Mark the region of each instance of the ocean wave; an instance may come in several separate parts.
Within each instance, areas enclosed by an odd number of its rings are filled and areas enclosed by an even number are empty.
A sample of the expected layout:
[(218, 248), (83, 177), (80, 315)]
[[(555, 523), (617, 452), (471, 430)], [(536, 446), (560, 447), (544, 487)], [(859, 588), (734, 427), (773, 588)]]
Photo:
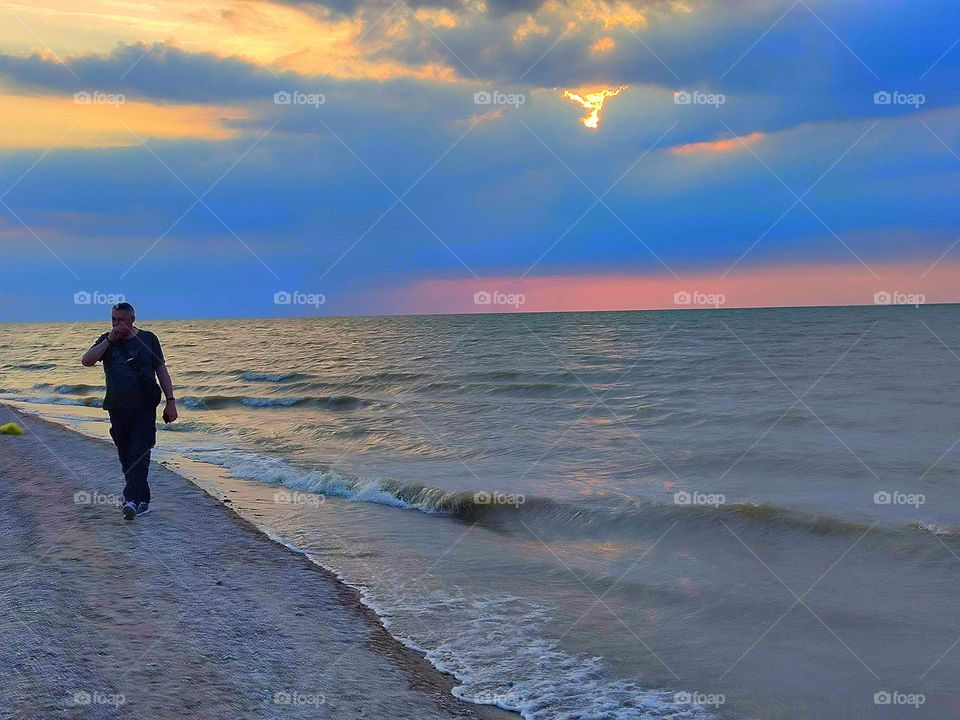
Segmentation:
[(304, 376), (292, 371), (288, 372), (276, 372), (274, 373), (268, 372), (245, 371), (240, 374), (241, 379), (254, 382), (260, 382), (262, 381), (278, 383), (293, 379), (304, 377)]
[(22, 363), (11, 365), (6, 366), (16, 370), (39, 371), (52, 369), (56, 366), (52, 363)]
[(189, 421), (179, 421), (174, 423), (159, 423), (157, 427), (158, 431), (173, 432), (193, 432), (210, 433), (215, 431), (214, 426), (204, 423)]
[(17, 395), (3, 399), (7, 400), (37, 404), (71, 405), (102, 408), (103, 404), (103, 398), (92, 396), (77, 398), (67, 397), (60, 395)]
[(763, 533), (790, 531), (819, 536), (845, 536), (870, 535), (878, 541), (900, 538), (909, 539), (928, 534), (960, 538), (960, 529), (918, 522), (903, 526), (876, 526), (822, 514), (811, 514), (773, 504), (733, 503), (714, 506), (677, 505), (633, 499), (626, 501), (620, 496), (592, 499), (590, 505), (492, 489), (478, 490), (446, 490), (418, 483), (404, 483), (387, 479), (352, 478), (332, 470), (306, 470), (269, 455), (230, 450), (203, 454), (194, 458), (223, 466), (237, 477), (273, 484), (279, 484), (298, 490), (448, 517), (473, 524), (479, 524), (498, 532), (529, 534), (532, 526), (540, 536), (549, 538), (646, 537), (652, 532), (660, 532), (680, 520), (689, 528), (700, 528), (705, 531), (722, 530), (724, 524), (735, 524), (747, 530), (751, 528)]
[[(421, 652), (438, 669), (455, 677), (459, 684), (452, 689), (454, 695), (473, 704), (490, 705), (519, 713), (527, 720), (638, 720), (645, 717), (666, 720), (706, 720), (717, 717), (703, 707), (684, 702), (685, 693), (648, 689), (633, 681), (612, 679), (601, 657), (575, 656), (562, 651), (558, 640), (542, 636), (542, 629), (554, 619), (551, 609), (508, 594), (482, 598), (456, 596), (436, 591), (423, 599), (388, 598), (380, 601), (367, 595), (368, 604), (381, 618), (385, 626), (407, 646)], [(405, 636), (393, 618), (398, 614), (418, 617), (416, 627), (425, 637), (414, 640)], [(446, 633), (451, 617), (457, 618), (457, 633)]]
[(60, 394), (88, 395), (92, 393), (101, 393), (105, 391), (104, 386), (99, 386), (84, 384), (70, 384), (58, 385), (47, 383), (41, 383), (33, 386), (33, 390), (45, 390), (54, 392)]
[[(553, 609), (507, 594), (469, 598), (444, 591), (403, 593), (410, 579), (401, 577), (395, 582), (385, 582), (377, 589), (355, 585), (365, 605), (375, 612), (386, 629), (403, 644), (421, 654), (435, 667), (458, 680), (451, 693), (467, 702), (517, 712), (527, 720), (641, 720), (648, 717), (664, 720), (713, 720), (717, 717), (705, 707), (688, 702), (689, 693), (647, 688), (634, 681), (611, 678), (602, 657), (563, 653), (558, 639), (544, 637), (543, 630), (556, 617)], [(332, 471), (302, 472), (275, 458), (235, 451), (191, 452), (186, 456), (227, 467), (234, 476), (369, 502), (407, 508), (413, 507), (374, 482), (348, 479)], [(335, 573), (343, 582), (351, 583), (334, 568), (261, 525), (268, 536)], [(416, 638), (409, 636), (404, 626), (409, 617), (416, 617)], [(457, 632), (450, 634), (451, 618), (455, 618)]]
[(497, 396), (502, 395), (518, 397), (533, 397), (554, 396), (582, 390), (582, 386), (571, 384), (551, 382), (522, 382), (500, 383), (459, 381), (454, 380), (435, 380), (418, 387), (417, 391), (447, 394), (477, 393), (487, 396)]
[(502, 383), (494, 385), (478, 385), (485, 395), (532, 396), (551, 395), (582, 389), (578, 386), (569, 384), (548, 382), (529, 382), (523, 383), (516, 382), (512, 383)]
[(440, 512), (445, 503), (440, 496), (446, 492), (434, 488), (347, 477), (332, 470), (302, 470), (274, 457), (238, 451), (184, 451), (188, 458), (223, 466), (235, 477), (288, 487), (299, 490), (364, 502), (386, 505), (406, 509), (415, 509), (430, 513)]
[(421, 373), (391, 370), (359, 375), (353, 378), (351, 382), (363, 384), (386, 382), (402, 382), (418, 380), (428, 377)]
[(231, 407), (270, 408), (279, 408), (306, 405), (334, 410), (351, 410), (373, 405), (377, 401), (346, 395), (273, 397), (245, 396), (211, 395), (205, 396), (187, 396), (182, 399), (183, 406), (193, 409), (221, 409)]
[(922, 532), (930, 533), (936, 536), (950, 536), (955, 537), (960, 536), (960, 529), (942, 525), (934, 522), (929, 522), (917, 521), (911, 526)]

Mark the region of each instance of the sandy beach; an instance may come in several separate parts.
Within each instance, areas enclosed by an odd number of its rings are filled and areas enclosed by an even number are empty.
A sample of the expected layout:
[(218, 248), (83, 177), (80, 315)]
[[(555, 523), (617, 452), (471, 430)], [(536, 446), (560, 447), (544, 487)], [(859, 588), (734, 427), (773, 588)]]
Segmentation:
[(14, 421), (24, 426), (24, 436), (0, 436), (0, 526), (2, 534), (2, 640), (0, 644), (0, 716), (13, 717), (284, 718), (288, 717), (505, 718), (513, 715), (459, 701), (449, 693), (454, 682), (390, 636), (351, 588), (303, 556), (273, 542), (218, 501), (175, 473), (154, 463), (150, 479), (154, 493), (153, 512), (127, 525), (110, 497), (123, 489), (114, 448), (0, 405), (0, 424)]

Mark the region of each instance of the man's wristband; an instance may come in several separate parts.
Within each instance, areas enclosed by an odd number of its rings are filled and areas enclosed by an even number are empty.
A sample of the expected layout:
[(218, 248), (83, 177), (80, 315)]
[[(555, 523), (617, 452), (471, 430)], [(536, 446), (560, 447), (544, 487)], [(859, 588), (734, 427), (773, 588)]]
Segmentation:
[(176, 398), (172, 396), (166, 398), (166, 402), (172, 402), (176, 400)]

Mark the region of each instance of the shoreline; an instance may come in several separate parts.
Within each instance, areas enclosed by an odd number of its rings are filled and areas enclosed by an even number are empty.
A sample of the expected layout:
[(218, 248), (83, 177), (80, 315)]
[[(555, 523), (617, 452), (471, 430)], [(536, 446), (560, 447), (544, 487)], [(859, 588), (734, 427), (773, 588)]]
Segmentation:
[(0, 524), (5, 552), (0, 561), (11, 579), (4, 592), (4, 649), (0, 650), (0, 701), (20, 717), (111, 716), (127, 710), (153, 717), (179, 717), (194, 707), (210, 718), (387, 715), (393, 718), (447, 717), (504, 720), (520, 716), (498, 708), (467, 703), (450, 693), (458, 682), (390, 635), (374, 611), (362, 602), (360, 591), (341, 581), (333, 572), (271, 537), (188, 478), (154, 461), (151, 468), (152, 513), (127, 524), (112, 504), (75, 502), (77, 492), (103, 499), (123, 489), (114, 446), (0, 403), (0, 424), (13, 421), (25, 428), (22, 436), (0, 436)]

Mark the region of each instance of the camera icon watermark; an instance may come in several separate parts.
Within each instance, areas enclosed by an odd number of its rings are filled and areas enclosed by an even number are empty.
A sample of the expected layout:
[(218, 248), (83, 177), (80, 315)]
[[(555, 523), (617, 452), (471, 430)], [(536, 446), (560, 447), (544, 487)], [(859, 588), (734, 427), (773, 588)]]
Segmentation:
[(887, 705), (910, 706), (917, 708), (925, 703), (926, 699), (924, 694), (920, 693), (905, 693), (895, 690), (888, 691), (884, 690), (875, 693), (873, 697), (874, 704), (879, 705)]
[(882, 91), (874, 92), (873, 101), (875, 105), (898, 106), (911, 106), (917, 109), (926, 103), (926, 96), (922, 93), (905, 93), (897, 90), (891, 91)]
[(918, 509), (922, 505), (926, 502), (925, 494), (921, 493), (905, 493), (897, 490), (887, 491), (877, 491), (873, 497), (874, 504), (879, 505), (900, 506), (907, 505)]
[(76, 705), (84, 706), (97, 705), (110, 705), (116, 708), (126, 703), (125, 694), (112, 693), (108, 693), (97, 690), (90, 691), (84, 690), (79, 690), (73, 693), (71, 700)]
[(326, 96), (322, 93), (308, 93), (296, 91), (279, 91), (274, 94), (273, 101), (275, 105), (307, 106), (309, 107), (318, 108), (326, 102)]
[(126, 299), (124, 295), (119, 293), (105, 293), (97, 291), (88, 291), (82, 290), (74, 293), (73, 298), (74, 305), (114, 305), (121, 302), (125, 302)]
[(473, 100), (475, 105), (499, 106), (512, 106), (517, 108), (526, 103), (527, 99), (525, 94), (521, 93), (506, 93), (498, 91), (492, 91), (482, 90), (473, 93)]
[(726, 298), (724, 294), (720, 293), (710, 293), (698, 291), (690, 291), (682, 290), (674, 293), (673, 300), (674, 305), (679, 306), (711, 307), (718, 308), (726, 303)]
[(304, 707), (310, 706), (318, 707), (326, 704), (326, 696), (322, 693), (313, 693), (290, 689), (285, 689), (274, 693), (273, 698), (273, 704), (278, 705)]
[(918, 307), (926, 302), (925, 295), (921, 293), (913, 293), (897, 291), (890, 291), (882, 290), (874, 293), (873, 302), (876, 305), (911, 305)]
[(524, 294), (518, 293), (506, 293), (498, 291), (490, 291), (482, 290), (473, 293), (473, 301), (475, 305), (496, 306), (509, 306), (517, 308), (525, 304), (526, 298)]
[(316, 507), (324, 504), (326, 499), (323, 495), (293, 491), (281, 490), (274, 493), (273, 502), (277, 504), (295, 504), (310, 505)]
[(494, 490), (495, 491), (479, 491), (474, 494), (473, 498), (474, 504), (481, 505), (498, 505), (518, 507), (525, 503), (525, 495), (521, 493), (506, 493)]
[(297, 290), (293, 291), (281, 291), (274, 292), (273, 301), (275, 305), (308, 305), (317, 308), (321, 305), (325, 304), (326, 298), (324, 294), (320, 293), (305, 293)]
[(674, 92), (673, 99), (675, 105), (702, 106), (710, 106), (717, 108), (726, 103), (726, 95), (722, 93), (707, 93), (697, 90), (690, 91), (684, 90), (679, 90)]
[(123, 502), (123, 495), (115, 493), (103, 493), (96, 490), (92, 491), (80, 490), (74, 494), (73, 499), (74, 504), (81, 505), (99, 505), (120, 506)]
[(679, 691), (674, 694), (673, 701), (678, 704), (718, 708), (726, 702), (725, 694), (719, 693), (705, 693), (697, 691)]
[(90, 92), (85, 90), (73, 93), (73, 100), (75, 104), (82, 105), (105, 105), (118, 107), (126, 102), (126, 98), (124, 94), (120, 93), (107, 93), (95, 90)]
[(724, 494), (716, 493), (705, 493), (698, 491), (689, 492), (687, 491), (677, 491), (673, 497), (673, 504), (681, 506), (706, 506), (717, 507), (726, 504), (726, 499)]

